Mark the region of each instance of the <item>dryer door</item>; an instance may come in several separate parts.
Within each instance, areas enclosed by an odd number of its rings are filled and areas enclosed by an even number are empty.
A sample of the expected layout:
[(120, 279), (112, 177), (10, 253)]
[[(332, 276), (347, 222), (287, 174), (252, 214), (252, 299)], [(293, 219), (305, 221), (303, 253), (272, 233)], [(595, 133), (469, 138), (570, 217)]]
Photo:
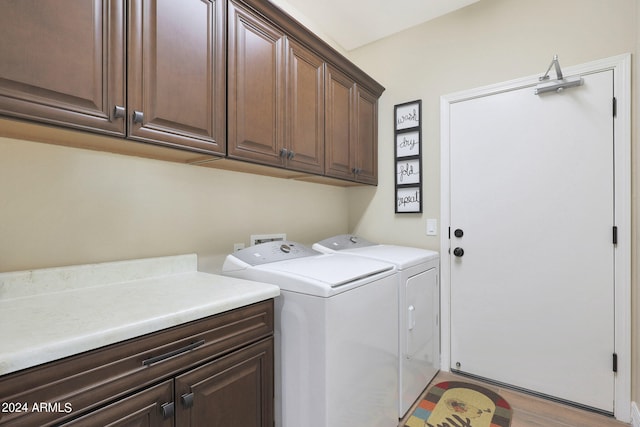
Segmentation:
[(404, 309), (401, 336), (401, 346), (403, 353), (401, 359), (401, 415), (405, 413), (439, 370), (440, 361), (439, 336), (439, 291), (437, 269), (433, 268), (408, 278), (405, 286)]
[(435, 347), (437, 349), (438, 337), (437, 313), (438, 309), (438, 291), (436, 269), (434, 268), (409, 278), (406, 283), (406, 333), (407, 339), (405, 353), (406, 359), (431, 359), (430, 355)]

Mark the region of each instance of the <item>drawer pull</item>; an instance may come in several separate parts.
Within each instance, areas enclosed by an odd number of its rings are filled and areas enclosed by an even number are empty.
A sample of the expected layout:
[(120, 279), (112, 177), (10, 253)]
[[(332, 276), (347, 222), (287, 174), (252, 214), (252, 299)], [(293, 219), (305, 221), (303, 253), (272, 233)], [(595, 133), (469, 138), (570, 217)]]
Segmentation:
[(143, 123), (144, 117), (144, 113), (136, 110), (134, 110), (133, 115), (133, 121), (136, 123)]
[(124, 118), (126, 114), (125, 109), (123, 106), (115, 105), (114, 110), (114, 118)]
[(161, 405), (161, 409), (162, 413), (164, 419), (167, 419), (173, 417), (175, 411), (175, 407), (174, 402), (171, 402)]
[(158, 356), (152, 357), (143, 361), (142, 364), (146, 366), (150, 365), (183, 353), (187, 352), (196, 348), (204, 344), (206, 340), (201, 340), (196, 342), (195, 342), (186, 346), (170, 352)]
[(186, 408), (190, 408), (193, 406), (194, 396), (193, 392), (187, 394), (185, 394), (181, 396), (181, 399), (184, 407)]

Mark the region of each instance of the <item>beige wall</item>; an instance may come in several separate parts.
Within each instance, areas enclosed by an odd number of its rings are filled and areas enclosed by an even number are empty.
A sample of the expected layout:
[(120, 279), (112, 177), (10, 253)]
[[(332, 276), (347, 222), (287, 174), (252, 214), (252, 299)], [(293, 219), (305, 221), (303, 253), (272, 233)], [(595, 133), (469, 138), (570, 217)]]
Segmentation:
[[(574, 0), (559, 2), (548, 0), (484, 0), (451, 14), (350, 52), (351, 59), (387, 88), (379, 103), (380, 119), (379, 128), (380, 184), (377, 190), (362, 188), (350, 190), (349, 227), (352, 231), (376, 240), (392, 241), (439, 250), (439, 237), (426, 237), (426, 218), (439, 218), (440, 206), (440, 96), (447, 94), (532, 75), (543, 74), (556, 52), (563, 66), (575, 65), (629, 52), (633, 54), (633, 171), (634, 265), (632, 290), (633, 296), (633, 400), (640, 400), (640, 308), (640, 288), (638, 282), (638, 218), (639, 158), (637, 144), (639, 68), (637, 58), (640, 51), (638, 28), (640, 21), (640, 0)], [(423, 195), (424, 213), (420, 215), (395, 215), (393, 207), (393, 105), (416, 99), (423, 99)]]
[(347, 232), (347, 190), (343, 188), (227, 171), (24, 141), (0, 138), (0, 272), (196, 252), (199, 256), (201, 270), (218, 271), (225, 255), (232, 251), (234, 242), (249, 243), (250, 234), (286, 232), (289, 239), (310, 243), (334, 234)]

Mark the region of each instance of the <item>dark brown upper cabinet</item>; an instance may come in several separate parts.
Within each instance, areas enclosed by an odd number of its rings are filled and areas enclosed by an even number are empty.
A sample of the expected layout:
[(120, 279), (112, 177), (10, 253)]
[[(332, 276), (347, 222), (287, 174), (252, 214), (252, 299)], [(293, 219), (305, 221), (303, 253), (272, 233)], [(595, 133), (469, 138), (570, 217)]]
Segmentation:
[(322, 175), (324, 166), (324, 60), (302, 45), (288, 38), (281, 30), (235, 2), (229, 2), (228, 89), (228, 112), (229, 116), (228, 141), (228, 157)]
[(280, 155), (283, 148), (284, 128), (285, 83), (285, 34), (281, 32), (236, 3), (229, 2), (228, 11), (228, 157), (279, 166), (284, 165), (284, 157)]
[(3, 3), (0, 26), (8, 36), (0, 46), (0, 114), (87, 130), (207, 153), (224, 153), (225, 127), (225, 25), (223, 0), (185, 0), (178, 2), (159, 2), (148, 0), (23, 0)]
[(356, 133), (355, 118), (356, 86), (354, 80), (332, 67), (327, 67), (326, 92), (325, 133), (326, 137), (325, 170), (326, 175), (337, 178), (350, 180), (354, 178)]
[(363, 88), (356, 85), (356, 133), (355, 153), (354, 158), (355, 161), (353, 170), (355, 181), (368, 184), (377, 185), (378, 168), (378, 149), (377, 145), (378, 137), (377, 131), (378, 125), (378, 107), (377, 103), (378, 97)]
[(281, 11), (263, 0), (230, 0), (228, 25), (228, 155), (233, 158), (361, 183), (377, 185), (377, 100), (384, 89), (360, 70)]
[[(273, 166), (281, 170), (259, 166), (258, 172), (275, 175), (306, 179), (322, 176), (322, 182), (345, 184), (377, 184), (377, 101), (385, 88), (268, 0), (22, 0), (3, 2), (0, 19), (4, 37), (0, 45), (0, 115), (121, 137), (150, 144), (121, 144), (110, 138), (84, 138), (79, 142), (67, 134), (55, 137), (15, 126), (9, 137), (25, 131), (24, 138), (145, 156), (204, 164), (211, 158), (199, 154), (227, 157), (255, 164)], [(246, 162), (210, 162), (212, 167), (254, 171)]]
[(287, 167), (302, 171), (319, 174), (324, 173), (324, 150), (325, 146), (324, 125), (324, 91), (325, 85), (324, 75), (325, 65), (323, 59), (296, 41), (287, 39), (287, 81), (285, 150), (284, 154), (287, 159)]
[(326, 136), (325, 155), (325, 174), (331, 177), (375, 185), (377, 184), (377, 97), (358, 85), (352, 78), (328, 65), (326, 83), (326, 107), (325, 132)]
[(114, 106), (125, 104), (125, 29), (123, 1), (77, 0), (22, 0), (3, 2), (0, 20), (3, 35), (0, 44), (0, 114), (89, 130), (96, 130), (114, 135), (125, 135), (125, 122), (115, 117)]
[(128, 88), (127, 117), (129, 136), (133, 139), (194, 148), (202, 151), (223, 153), (225, 146), (225, 39), (224, 0), (189, 0), (173, 1), (129, 0), (128, 58)]

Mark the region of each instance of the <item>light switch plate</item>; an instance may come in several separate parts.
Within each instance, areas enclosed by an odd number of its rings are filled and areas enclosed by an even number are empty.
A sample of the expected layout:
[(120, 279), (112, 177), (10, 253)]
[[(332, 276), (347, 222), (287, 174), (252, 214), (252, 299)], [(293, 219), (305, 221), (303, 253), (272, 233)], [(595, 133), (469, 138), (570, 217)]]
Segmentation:
[(430, 236), (435, 236), (438, 234), (437, 229), (437, 219), (427, 219), (427, 221), (426, 234)]

